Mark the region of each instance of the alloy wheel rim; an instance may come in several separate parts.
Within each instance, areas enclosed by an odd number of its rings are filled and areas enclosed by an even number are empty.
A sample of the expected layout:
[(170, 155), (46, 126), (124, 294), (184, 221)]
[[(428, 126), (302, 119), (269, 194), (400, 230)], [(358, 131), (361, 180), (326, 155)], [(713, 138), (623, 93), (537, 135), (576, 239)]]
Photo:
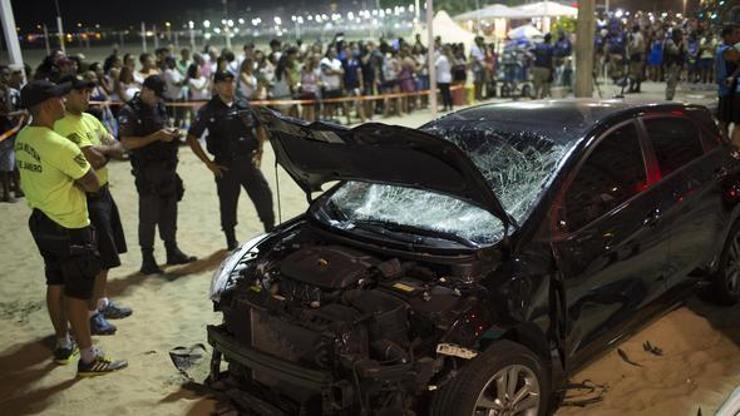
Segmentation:
[(535, 416), (539, 413), (540, 399), (540, 386), (536, 376), (530, 368), (522, 365), (510, 365), (500, 370), (493, 375), (479, 394), (473, 410), (473, 416)]

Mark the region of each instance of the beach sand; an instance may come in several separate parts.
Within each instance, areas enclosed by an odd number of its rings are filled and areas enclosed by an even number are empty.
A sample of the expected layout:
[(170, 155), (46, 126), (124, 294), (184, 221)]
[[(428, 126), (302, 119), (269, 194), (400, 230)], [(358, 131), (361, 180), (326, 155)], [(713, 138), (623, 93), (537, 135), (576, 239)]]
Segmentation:
[[(109, 280), (109, 295), (117, 301), (134, 308), (134, 316), (114, 322), (119, 327), (116, 336), (95, 337), (95, 342), (116, 358), (128, 358), (130, 367), (110, 376), (75, 379), (76, 364), (57, 366), (51, 360), (52, 331), (44, 302), (45, 285), (42, 262), (27, 227), (28, 209), (24, 202), (0, 205), (0, 389), (0, 414), (99, 415), (209, 415), (217, 410), (216, 402), (182, 386), (187, 381), (173, 366), (167, 352), (174, 347), (205, 343), (205, 325), (219, 322), (219, 314), (213, 313), (208, 294), (211, 275), (225, 254), (225, 241), (219, 227), (218, 204), (213, 177), (188, 148), (182, 147), (179, 170), (187, 190), (179, 209), (178, 231), (180, 247), (187, 253), (198, 255), (201, 260), (191, 265), (167, 268), (167, 275), (145, 277), (136, 273), (140, 264), (136, 233), (137, 221), (137, 198), (128, 162), (117, 162), (110, 165), (111, 189), (122, 215), (130, 252), (123, 256), (123, 266), (112, 271)], [(559, 410), (558, 415), (696, 415), (700, 406), (704, 415), (711, 414), (740, 382), (740, 307), (718, 309), (691, 298), (688, 303), (651, 324), (618, 347), (642, 367), (631, 366), (623, 361), (614, 349), (571, 378), (574, 383), (589, 379), (596, 384), (608, 386), (601, 402), (583, 408), (567, 407)], [(282, 216), (284, 220), (303, 212), (307, 206), (305, 196), (283, 171), (280, 176)], [(244, 195), (240, 201), (238, 235), (242, 241), (260, 232), (261, 227), (251, 202)], [(276, 188), (273, 153), (268, 146), (263, 163), (263, 170), (274, 192)], [(662, 349), (665, 355), (657, 357), (642, 350), (645, 340)], [(207, 374), (207, 359), (191, 371), (197, 382)], [(415, 116), (389, 122), (417, 126), (423, 121)], [(154, 251), (161, 264), (165, 261), (163, 248), (159, 240)]]

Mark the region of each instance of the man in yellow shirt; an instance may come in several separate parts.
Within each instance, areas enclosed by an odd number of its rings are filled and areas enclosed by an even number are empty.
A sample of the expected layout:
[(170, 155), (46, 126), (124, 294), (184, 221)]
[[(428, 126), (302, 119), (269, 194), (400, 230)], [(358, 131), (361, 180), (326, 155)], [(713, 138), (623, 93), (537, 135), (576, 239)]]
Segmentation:
[(79, 348), (78, 376), (86, 376), (104, 374), (127, 366), (127, 361), (113, 361), (92, 345), (87, 305), (92, 294), (94, 279), (100, 270), (100, 263), (93, 239), (93, 232), (88, 215), (85, 192), (96, 192), (100, 187), (98, 177), (77, 146), (53, 131), (54, 122), (64, 116), (63, 95), (69, 91), (69, 85), (59, 85), (46, 81), (33, 81), (24, 87), (21, 93), (21, 104), (30, 111), (33, 121), (18, 134), (15, 145), (18, 165), (22, 181), (21, 185), (29, 205), (33, 210), (29, 220), (29, 228), (44, 260), (47, 283), (47, 304), (57, 340), (54, 356), (57, 362), (65, 365), (78, 350), (68, 331), (68, 320)]
[(122, 307), (111, 301), (105, 295), (105, 286), (109, 270), (121, 265), (119, 254), (126, 252), (126, 243), (117, 207), (109, 191), (107, 162), (111, 158), (122, 159), (124, 150), (97, 118), (86, 112), (89, 106), (90, 94), (95, 84), (74, 76), (62, 78), (61, 83), (70, 83), (71, 89), (65, 98), (66, 115), (55, 123), (54, 128), (57, 133), (67, 138), (79, 147), (86, 159), (96, 171), (101, 187), (97, 192), (87, 194), (88, 213), (95, 232), (97, 247), (102, 263), (102, 270), (96, 278), (93, 293), (89, 305), (90, 326), (92, 335), (113, 335), (117, 328), (105, 319), (121, 319), (132, 314), (131, 308)]

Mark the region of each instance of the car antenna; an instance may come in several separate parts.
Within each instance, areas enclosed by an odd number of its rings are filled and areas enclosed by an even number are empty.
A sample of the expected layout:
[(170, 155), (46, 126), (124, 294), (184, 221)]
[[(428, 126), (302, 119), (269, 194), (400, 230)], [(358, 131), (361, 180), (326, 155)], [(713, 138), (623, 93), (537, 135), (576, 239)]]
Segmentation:
[(278, 223), (282, 225), (282, 220), (281, 199), (279, 175), (278, 166), (277, 156), (275, 159), (275, 173), (276, 191), (277, 195), (278, 215)]

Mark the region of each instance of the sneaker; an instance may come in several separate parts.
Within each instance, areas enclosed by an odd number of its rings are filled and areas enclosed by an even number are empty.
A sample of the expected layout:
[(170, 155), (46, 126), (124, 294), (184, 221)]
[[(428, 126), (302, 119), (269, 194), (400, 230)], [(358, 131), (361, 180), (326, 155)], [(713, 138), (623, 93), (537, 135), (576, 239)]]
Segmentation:
[(131, 308), (125, 306), (121, 306), (109, 299), (107, 306), (99, 312), (104, 316), (105, 319), (122, 319), (130, 316), (133, 312)]
[(54, 360), (57, 364), (64, 365), (68, 364), (72, 357), (79, 355), (79, 349), (76, 343), (73, 340), (68, 347), (58, 347), (53, 350)]
[(117, 331), (117, 327), (109, 323), (105, 318), (102, 313), (97, 313), (90, 318), (90, 330), (92, 335), (113, 335)]
[(87, 377), (103, 375), (122, 369), (128, 366), (128, 362), (125, 360), (112, 360), (111, 358), (107, 357), (100, 352), (91, 363), (85, 363), (81, 358), (79, 361), (77, 375), (80, 377)]

